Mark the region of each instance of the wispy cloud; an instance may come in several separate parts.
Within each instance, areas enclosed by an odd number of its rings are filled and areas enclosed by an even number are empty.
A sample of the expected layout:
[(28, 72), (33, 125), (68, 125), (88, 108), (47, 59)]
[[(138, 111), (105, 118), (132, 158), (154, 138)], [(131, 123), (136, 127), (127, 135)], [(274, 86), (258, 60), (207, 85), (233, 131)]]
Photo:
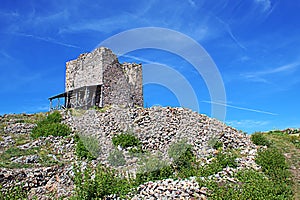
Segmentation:
[(149, 64), (165, 65), (168, 65), (163, 63), (152, 61), (148, 59), (143, 58), (129, 55), (122, 55), (122, 57), (123, 57), (136, 60), (139, 61)]
[(192, 0), (188, 0), (188, 3), (194, 8), (198, 7), (197, 6), (196, 3)]
[(11, 59), (10, 60), (14, 58), (12, 57), (7, 53), (4, 51), (0, 51), (0, 56), (7, 59)]
[(262, 11), (265, 12), (269, 11), (272, 7), (271, 1), (269, 0), (255, 0), (255, 4), (256, 3), (260, 6), (261, 6)]
[(218, 17), (216, 15), (215, 17), (225, 28), (227, 32), (231, 38), (238, 46), (244, 50), (246, 50), (246, 47), (239, 42), (239, 41), (233, 33), (228, 23), (227, 23)]
[(0, 16), (2, 17), (15, 18), (20, 16), (18, 12), (14, 11), (10, 12), (6, 12), (0, 11)]
[(279, 115), (276, 113), (274, 113), (266, 111), (255, 109), (243, 107), (240, 107), (236, 106), (223, 103), (219, 102), (206, 101), (202, 101), (200, 102), (212, 104), (225, 106), (227, 107), (236, 109), (241, 110), (253, 112), (264, 114), (273, 115)]
[(279, 74), (281, 75), (285, 73), (289, 73), (293, 72), (299, 68), (300, 64), (299, 62), (295, 62), (293, 63), (292, 63), (284, 65), (274, 68), (269, 68), (265, 70), (241, 74), (242, 77), (252, 81), (259, 82), (269, 83), (269, 82), (265, 77), (269, 75)]
[(110, 17), (101, 19), (93, 20), (86, 21), (72, 24), (69, 26), (65, 28), (61, 28), (59, 31), (60, 34), (67, 33), (73, 33), (87, 31), (95, 31), (103, 33), (110, 33), (120, 29), (127, 28), (131, 25), (133, 25), (134, 24), (128, 22), (135, 21), (135, 23), (138, 23), (139, 19), (135, 16), (127, 13), (125, 14), (119, 15), (114, 17)]
[(49, 37), (42, 37), (30, 34), (23, 33), (19, 33), (15, 32), (16, 33), (12, 33), (15, 35), (25, 37), (29, 37), (34, 39), (43, 41), (48, 42), (55, 44), (56, 44), (67, 47), (80, 49), (80, 47), (75, 45), (62, 42), (61, 42)]

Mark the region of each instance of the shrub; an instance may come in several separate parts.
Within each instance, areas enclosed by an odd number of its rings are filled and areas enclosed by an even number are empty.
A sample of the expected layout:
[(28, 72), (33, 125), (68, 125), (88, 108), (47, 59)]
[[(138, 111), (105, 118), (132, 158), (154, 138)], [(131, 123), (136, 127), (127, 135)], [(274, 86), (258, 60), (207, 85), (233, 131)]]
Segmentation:
[(36, 138), (43, 136), (45, 136), (45, 137), (50, 135), (57, 136), (66, 136), (70, 134), (71, 133), (71, 129), (66, 125), (64, 124), (60, 124), (62, 117), (60, 113), (56, 111), (50, 114), (43, 120), (38, 122), (36, 127), (32, 130), (31, 137)]
[(197, 173), (198, 173), (198, 175), (206, 177), (217, 173), (223, 170), (223, 168), (228, 167), (226, 166), (236, 168), (237, 166), (236, 160), (237, 156), (236, 154), (230, 151), (225, 151), (227, 152), (222, 152), (218, 153), (216, 157), (212, 160), (212, 162), (200, 168)]
[[(82, 159), (86, 159), (91, 160), (96, 159), (100, 151), (97, 140), (96, 141), (93, 137), (83, 136), (76, 135), (75, 138), (76, 143), (76, 147), (75, 152), (78, 158)], [(92, 146), (87, 146), (90, 144)], [(90, 148), (87, 148), (88, 147)]]
[(291, 135), (287, 136), (289, 137), (289, 141), (294, 144), (296, 148), (300, 148), (300, 136), (296, 136)]
[(109, 163), (113, 166), (121, 166), (125, 165), (126, 162), (125, 157), (122, 152), (123, 151), (115, 150), (109, 154), (108, 159)]
[(7, 188), (3, 190), (1, 184), (0, 186), (0, 199), (3, 200), (13, 200), (28, 199), (28, 193), (25, 189), (24, 191), (21, 186), (16, 186), (11, 188)]
[(157, 155), (153, 155), (147, 158), (146, 158), (143, 164), (138, 170), (137, 174), (136, 175), (136, 182), (139, 184), (141, 184), (148, 181), (160, 180), (172, 177), (174, 172), (171, 166), (163, 160), (158, 156)]
[(42, 136), (46, 137), (51, 135), (56, 136), (66, 136), (70, 134), (71, 130), (68, 126), (64, 124), (52, 123), (50, 124), (46, 124), (35, 127), (32, 131), (31, 137), (32, 136), (33, 138), (37, 138)]
[(288, 170), (289, 167), (285, 160), (285, 158), (283, 154), (279, 152), (280, 151), (275, 148), (268, 148), (268, 149), (260, 151), (258, 153), (256, 157), (256, 163), (262, 167), (262, 171), (266, 173), (269, 177), (275, 181), (288, 181), (290, 174)]
[(254, 144), (259, 145), (265, 146), (269, 147), (271, 144), (271, 143), (262, 133), (258, 132), (255, 133), (251, 135), (251, 140)]
[(57, 111), (54, 111), (54, 112), (48, 115), (45, 120), (41, 120), (45, 123), (50, 123), (48, 124), (53, 123), (61, 123), (62, 119), (62, 118), (61, 114)]
[(290, 188), (285, 187), (284, 185), (278, 184), (269, 179), (262, 173), (252, 170), (242, 170), (237, 173), (235, 177), (238, 181), (238, 183), (230, 183), (228, 182), (220, 184), (213, 181), (204, 181), (199, 179), (198, 181), (201, 186), (207, 186), (211, 190), (210, 199), (228, 199), (237, 200), (258, 199), (262, 199), (271, 200), (276, 199), (281, 200), (288, 199), (292, 199), (292, 194)]
[(81, 199), (85, 200), (94, 199), (102, 199), (106, 196), (111, 194), (115, 194), (121, 197), (129, 193), (134, 186), (133, 180), (129, 178), (122, 178), (118, 176), (115, 170), (103, 167), (104, 166), (98, 166), (94, 172), (90, 167), (87, 167), (85, 171), (81, 173), (80, 167), (75, 167), (75, 175), (74, 182), (76, 186), (75, 191), (75, 195), (70, 199)]
[(221, 141), (217, 138), (214, 137), (212, 138), (208, 141), (208, 145), (214, 148), (215, 149), (221, 149), (219, 148), (223, 147), (223, 145), (222, 141)]
[(189, 168), (191, 167), (191, 163), (196, 159), (193, 153), (192, 146), (193, 145), (187, 144), (188, 143), (184, 140), (182, 140), (177, 143), (172, 144), (169, 149), (168, 151), (168, 155), (173, 159), (173, 163), (174, 167), (178, 170), (185, 168)]
[(237, 156), (236, 154), (230, 151), (227, 151), (223, 153), (219, 153), (216, 157), (217, 162), (223, 167), (221, 168), (224, 168), (228, 166), (229, 167), (236, 168), (237, 166), (237, 164), (235, 160), (236, 160)]
[(138, 146), (141, 144), (140, 140), (135, 136), (132, 134), (128, 133), (125, 133), (117, 135), (112, 138), (112, 142), (114, 146), (121, 146), (123, 148)]

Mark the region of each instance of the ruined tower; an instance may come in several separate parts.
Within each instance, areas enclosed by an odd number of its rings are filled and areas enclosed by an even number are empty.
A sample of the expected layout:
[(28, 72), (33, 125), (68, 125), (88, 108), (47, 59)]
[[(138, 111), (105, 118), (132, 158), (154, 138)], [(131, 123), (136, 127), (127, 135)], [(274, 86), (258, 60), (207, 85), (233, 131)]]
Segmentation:
[(64, 107), (69, 108), (80, 108), (87, 109), (94, 106), (103, 107), (114, 104), (128, 107), (139, 106), (143, 106), (142, 70), (142, 64), (126, 63), (120, 64), (116, 55), (109, 49), (101, 46), (90, 53), (81, 54), (77, 59), (66, 62), (66, 69), (65, 92), (61, 94), (49, 98), (51, 102), (55, 98), (65, 97)]

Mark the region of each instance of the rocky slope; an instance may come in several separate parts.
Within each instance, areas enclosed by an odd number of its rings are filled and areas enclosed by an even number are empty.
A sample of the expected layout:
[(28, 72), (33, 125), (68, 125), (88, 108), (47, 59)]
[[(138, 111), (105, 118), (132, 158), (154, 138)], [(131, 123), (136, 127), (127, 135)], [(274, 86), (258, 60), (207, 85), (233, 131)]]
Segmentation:
[[(111, 167), (108, 157), (115, 148), (112, 144), (112, 137), (128, 131), (138, 137), (142, 144), (142, 149), (148, 153), (133, 157), (126, 149), (118, 148), (125, 154), (126, 164), (114, 168), (125, 174), (135, 174), (140, 166), (142, 158), (151, 155), (159, 155), (160, 159), (171, 162), (167, 152), (171, 145), (179, 141), (185, 141), (193, 146), (193, 150), (198, 160), (208, 164), (217, 152), (213, 145), (220, 141), (224, 149), (230, 148), (239, 150), (240, 156), (237, 160), (238, 165), (237, 169), (227, 168), (210, 177), (217, 180), (230, 180), (231, 174), (242, 168), (260, 168), (253, 162), (258, 148), (250, 140), (249, 136), (216, 120), (187, 109), (179, 108), (163, 108), (159, 107), (147, 108), (134, 108), (130, 109), (113, 106), (100, 110), (89, 110), (85, 111), (75, 110), (66, 110), (62, 112), (65, 123), (71, 126), (75, 133), (96, 138), (101, 150), (97, 160), (93, 161), (94, 165), (101, 163)], [(36, 140), (31, 139), (29, 134), (39, 118), (34, 115), (6, 115), (0, 117), (1, 128), (0, 145), (0, 151), (2, 158), (0, 162), (0, 183), (5, 189), (21, 183), (24, 188), (30, 191), (31, 196), (35, 195), (40, 199), (50, 199), (70, 196), (74, 188), (72, 179), (73, 175), (72, 164), (79, 162), (74, 153), (74, 143), (73, 135), (64, 138), (51, 136), (40, 138)], [(152, 198), (156, 188), (160, 198), (170, 199), (178, 195), (188, 199), (197, 192), (199, 198), (205, 198), (205, 188), (200, 188), (192, 179), (177, 181), (179, 180), (169, 180), (142, 184), (138, 189), (139, 193), (133, 198), (138, 199)], [(8, 155), (11, 150), (22, 152)], [(156, 187), (153, 191), (153, 183)], [(180, 191), (177, 195), (176, 190)]]
[(192, 145), (195, 153), (199, 159), (204, 159), (214, 155), (216, 150), (212, 146), (218, 141), (222, 142), (224, 149), (230, 148), (235, 149), (239, 149), (242, 156), (240, 160), (240, 166), (247, 167), (255, 167), (254, 158), (257, 147), (251, 141), (249, 136), (215, 119), (210, 118), (205, 115), (199, 114), (188, 109), (167, 107), (167, 108), (158, 107), (126, 109), (118, 107), (110, 107), (101, 112), (94, 110), (89, 110), (84, 113), (76, 115), (70, 111), (65, 112), (65, 123), (69, 124), (76, 131), (83, 135), (89, 135), (97, 138), (101, 148), (100, 160), (105, 163), (109, 154), (114, 148), (111, 141), (112, 137), (125, 132), (129, 132), (137, 136), (142, 143), (143, 149), (153, 153), (158, 152), (162, 153), (164, 159), (168, 159), (167, 151), (170, 145), (183, 140)]

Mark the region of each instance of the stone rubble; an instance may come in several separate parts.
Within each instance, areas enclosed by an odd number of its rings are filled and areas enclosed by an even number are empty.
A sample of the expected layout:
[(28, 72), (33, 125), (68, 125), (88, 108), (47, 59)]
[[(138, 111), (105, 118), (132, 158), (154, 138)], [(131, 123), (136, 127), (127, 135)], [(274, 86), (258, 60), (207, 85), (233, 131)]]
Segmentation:
[[(239, 168), (235, 169), (228, 167), (208, 178), (221, 182), (225, 180), (235, 182), (232, 176), (238, 169), (249, 168), (259, 169), (254, 160), (258, 148), (251, 142), (249, 136), (232, 128), (217, 120), (184, 108), (163, 108), (159, 107), (147, 108), (125, 108), (116, 106), (112, 106), (99, 111), (93, 110), (81, 111), (67, 110), (62, 111), (64, 122), (70, 126), (74, 133), (96, 137), (101, 148), (101, 152), (96, 160), (91, 163), (95, 166), (100, 163), (109, 166), (111, 165), (107, 160), (108, 156), (115, 148), (112, 143), (111, 138), (118, 134), (126, 132), (132, 133), (138, 137), (142, 143), (142, 149), (148, 152), (152, 155), (159, 154), (164, 161), (168, 162), (172, 162), (167, 153), (170, 146), (174, 143), (183, 140), (192, 145), (194, 152), (199, 160), (203, 160), (203, 164), (209, 163), (217, 152), (213, 147), (216, 141), (222, 141), (224, 149), (230, 148), (239, 149), (242, 156), (236, 160)], [(72, 170), (73, 163), (79, 163), (74, 153), (75, 146), (75, 142), (72, 136), (68, 137), (57, 137), (49, 136), (30, 141), (17, 147), (23, 150), (50, 145), (52, 152), (46, 156), (55, 161), (69, 163), (60, 166), (56, 164), (50, 167), (44, 167), (39, 165), (38, 161), (40, 158), (36, 155), (32, 155), (12, 158), (12, 162), (35, 165), (35, 168), (21, 169), (12, 169), (0, 168), (0, 183), (5, 188), (11, 187), (18, 184), (24, 184), (24, 188), (28, 190), (30, 194), (29, 198), (33, 198), (35, 195), (40, 199), (52, 199), (47, 194), (55, 194), (55, 198), (66, 197), (71, 195), (74, 189), (72, 178), (74, 174)], [(138, 188), (138, 193), (132, 198), (137, 199), (206, 199), (207, 188), (200, 188), (194, 177), (184, 180), (175, 180), (169, 179), (142, 184)], [(0, 150), (16, 145), (12, 135), (28, 134), (35, 125), (21, 122), (18, 120), (13, 120), (13, 116), (0, 116), (0, 122), (5, 125), (2, 131), (2, 141), (0, 141)], [(119, 148), (125, 156), (126, 163), (124, 166), (114, 167), (122, 172), (126, 169), (126, 173), (131, 175), (136, 173), (139, 166), (139, 161), (140, 157), (135, 157), (129, 154), (128, 149)], [(112, 195), (106, 199), (119, 199)], [(82, 170), (87, 165), (82, 162)]]
[(166, 179), (153, 182), (152, 181), (145, 183), (141, 185), (137, 188), (137, 193), (132, 199), (132, 200), (153, 199), (180, 199), (184, 200), (193, 199), (202, 200), (207, 199), (206, 197), (207, 193), (207, 189), (206, 187), (202, 187), (200, 188), (197, 181), (195, 177), (190, 177), (189, 179), (181, 180)]
[(88, 110), (80, 116), (73, 116), (69, 110), (65, 114), (65, 123), (71, 126), (74, 130), (84, 135), (88, 135), (97, 137), (101, 148), (101, 152), (100, 159), (102, 163), (107, 163), (107, 157), (114, 148), (111, 141), (112, 137), (118, 134), (126, 132), (132, 133), (138, 137), (142, 143), (142, 148), (153, 153), (162, 153), (163, 157), (166, 161), (170, 161), (167, 153), (170, 145), (181, 140), (185, 140), (194, 147), (194, 152), (199, 159), (204, 159), (210, 156), (214, 156), (216, 150), (213, 147), (213, 142), (216, 140), (222, 141), (224, 149), (230, 148), (235, 149), (240, 149), (244, 159), (239, 160), (240, 165), (249, 168), (258, 168), (254, 161), (254, 157), (256, 154), (257, 148), (246, 134), (240, 132), (215, 119), (210, 118), (206, 116), (192, 111), (188, 109), (167, 107), (167, 108), (158, 107), (148, 108), (125, 108), (113, 106), (103, 112), (98, 112), (94, 110)]

